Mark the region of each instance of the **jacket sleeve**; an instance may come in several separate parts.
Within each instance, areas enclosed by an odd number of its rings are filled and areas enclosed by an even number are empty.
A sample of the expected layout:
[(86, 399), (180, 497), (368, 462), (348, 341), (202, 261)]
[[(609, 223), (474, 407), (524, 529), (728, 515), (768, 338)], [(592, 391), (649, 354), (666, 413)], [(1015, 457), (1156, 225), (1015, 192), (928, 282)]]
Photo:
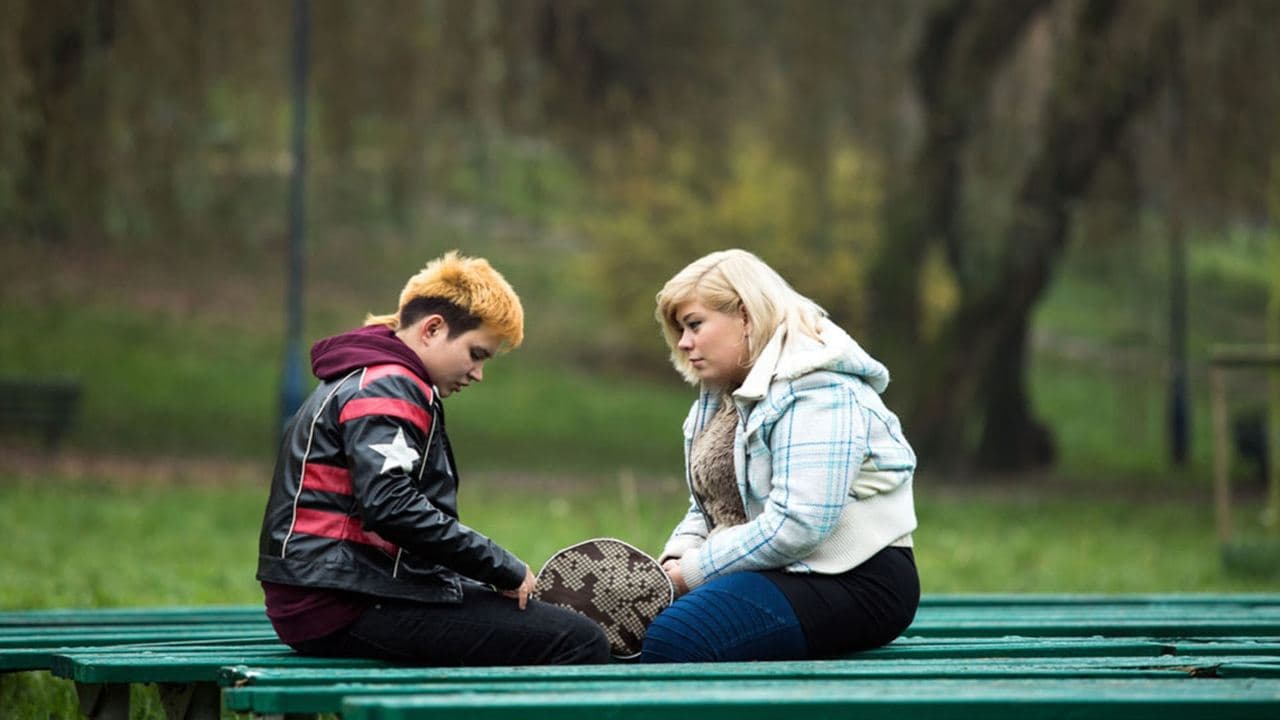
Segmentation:
[(525, 577), (526, 565), (494, 541), (460, 522), (457, 517), (437, 506), (430, 497), (417, 489), (411, 475), (424, 461), (437, 418), (421, 389), (404, 377), (386, 377), (360, 390), (343, 408), (341, 421), (344, 450), (349, 460), (354, 496), (365, 528), (412, 553), (471, 578), (505, 590), (518, 587)]
[(723, 529), (707, 539), (698, 549), (685, 554), (680, 563), (685, 582), (692, 588), (718, 576), (739, 571), (782, 568), (811, 554), (835, 528), (849, 496), (851, 485), (867, 452), (868, 418), (851, 389), (830, 373), (814, 373), (795, 380), (788, 393), (776, 401), (781, 407), (776, 422), (757, 431), (769, 433), (767, 441), (771, 457), (771, 485), (762, 513), (747, 523)]
[(707, 534), (707, 524), (703, 515), (695, 502), (691, 498), (689, 510), (673, 531), (665, 545), (658, 559), (659, 563), (664, 563), (669, 559), (679, 559), (687, 552), (698, 547), (705, 541)]

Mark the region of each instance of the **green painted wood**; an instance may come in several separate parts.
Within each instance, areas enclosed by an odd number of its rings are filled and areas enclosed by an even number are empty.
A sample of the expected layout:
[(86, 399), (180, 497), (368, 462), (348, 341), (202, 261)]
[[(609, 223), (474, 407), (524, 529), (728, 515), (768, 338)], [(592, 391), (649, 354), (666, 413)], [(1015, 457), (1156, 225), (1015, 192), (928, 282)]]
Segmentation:
[(921, 637), (973, 637), (1018, 635), (1038, 637), (1085, 637), (1095, 635), (1110, 637), (1136, 637), (1237, 636), (1270, 637), (1280, 636), (1280, 617), (1261, 619), (1235, 618), (1149, 618), (1137, 616), (1129, 618), (1065, 618), (1054, 620), (1039, 620), (1015, 617), (962, 619), (958, 618), (939, 619), (919, 618), (905, 631), (911, 635)]
[(907, 718), (938, 718), (995, 720), (1046, 717), (1100, 720), (1163, 720), (1210, 717), (1220, 720), (1275, 718), (1280, 710), (1280, 680), (1076, 680), (1039, 678), (1024, 680), (895, 680), (740, 687), (681, 687), (677, 694), (662, 686), (616, 691), (421, 695), (353, 697), (343, 702), (344, 720), (464, 720), (601, 720), (667, 720), (681, 717), (702, 720), (752, 720), (756, 718), (802, 717), (809, 718), (848, 717), (860, 720), (903, 720)]
[[(938, 639), (900, 638), (890, 646), (858, 654), (849, 660), (1001, 658), (1044, 657), (1154, 657), (1171, 653), (1169, 644), (1147, 639), (1053, 638), (1041, 640), (1030, 638)], [(512, 673), (527, 677), (576, 677), (582, 674), (604, 673), (603, 677), (651, 672), (644, 666), (621, 664), (594, 667), (442, 668), (387, 667), (373, 669), (345, 667), (335, 660), (334, 665), (320, 670), (230, 666), (219, 672), (219, 683), (226, 686), (255, 682), (263, 682), (304, 685), (308, 684), (378, 682), (391, 678), (395, 681), (429, 681), (444, 678), (486, 679)], [(792, 663), (752, 663), (753, 667), (816, 668), (843, 661), (810, 662), (799, 666)], [(706, 665), (686, 665), (685, 668), (705, 668), (710, 672), (735, 672), (735, 664), (718, 663)], [(1280, 656), (1280, 645), (1274, 653)], [(1220, 654), (1230, 654), (1227, 648)]]
[(42, 627), (30, 626), (0, 628), (0, 642), (8, 643), (21, 642), (23, 638), (38, 637), (48, 637), (52, 638), (103, 635), (138, 635), (162, 637), (179, 637), (186, 633), (210, 633), (214, 632), (231, 633), (255, 633), (272, 632), (272, 626), (266, 622), (255, 621), (235, 623), (174, 624), (148, 625), (90, 625)]
[[(1193, 665), (1180, 658), (1079, 658), (1006, 662), (897, 662), (829, 663), (814, 671), (768, 672), (740, 663), (737, 671), (709, 675), (699, 672), (682, 672), (682, 668), (666, 667), (666, 675), (617, 673), (567, 679), (489, 678), (471, 682), (459, 681), (352, 684), (344, 683), (309, 685), (249, 685), (225, 689), (224, 702), (229, 710), (262, 714), (293, 713), (339, 713), (346, 696), (459, 693), (566, 692), (610, 692), (644, 687), (677, 695), (695, 684), (699, 687), (748, 688), (758, 685), (779, 686), (836, 680), (859, 681), (918, 679), (927, 682), (942, 679), (1098, 679), (1183, 678), (1216, 676), (1220, 667), (1240, 668), (1235, 677), (1252, 677), (1242, 657), (1199, 658)], [(1260, 672), (1269, 677), (1274, 666), (1262, 664)]]
[(0, 612), (0, 628), (20, 626), (39, 626), (43, 627), (85, 625), (136, 625), (214, 623), (249, 621), (267, 622), (264, 609), (261, 605), (205, 606), (137, 608), (83, 609), (48, 609)]
[(1169, 644), (1146, 638), (1119, 639), (1097, 638), (1053, 637), (1049, 638), (993, 636), (985, 638), (900, 638), (887, 646), (850, 655), (847, 659), (937, 658), (1014, 657), (1067, 657), (1116, 655), (1123, 656), (1154, 656), (1171, 652)]
[(224, 629), (220, 628), (198, 629), (185, 629), (180, 632), (164, 632), (155, 630), (141, 631), (92, 630), (70, 633), (35, 633), (5, 637), (0, 637), (0, 653), (10, 649), (53, 647), (83, 647), (129, 645), (159, 642), (176, 639), (194, 640), (238, 639), (248, 642), (256, 642), (276, 638), (274, 632), (269, 628)]
[(1263, 662), (1238, 661), (1226, 663), (1218, 668), (1218, 676), (1225, 678), (1239, 678), (1243, 677), (1254, 678), (1280, 678), (1280, 658), (1274, 658)]
[(1272, 638), (1225, 638), (1208, 640), (1182, 639), (1170, 642), (1168, 646), (1170, 653), (1183, 656), (1192, 656), (1205, 654), (1264, 655), (1280, 655), (1280, 637)]
[(386, 666), (381, 661), (350, 659), (338, 660), (300, 656), (291, 651), (272, 648), (246, 646), (238, 649), (200, 652), (157, 651), (134, 654), (97, 654), (90, 652), (78, 652), (53, 656), (50, 670), (54, 675), (85, 683), (166, 683), (217, 682), (220, 667), (251, 664), (264, 667), (302, 667), (325, 668), (337, 666), (364, 668)]
[(1155, 593), (1113, 594), (991, 593), (962, 593), (958, 594), (926, 594), (921, 597), (920, 608), (967, 607), (998, 607), (1061, 606), (1078, 607), (1086, 605), (1097, 606), (1144, 606), (1163, 605), (1186, 606), (1209, 605), (1271, 606), (1280, 605), (1280, 593), (1187, 593), (1165, 594)]
[[(608, 665), (584, 666), (478, 667), (438, 668), (392, 666), (371, 668), (343, 667), (336, 660), (331, 667), (315, 668), (260, 667), (253, 665), (226, 666), (220, 670), (218, 680), (225, 687), (248, 685), (300, 686), (345, 683), (483, 682), (520, 680), (541, 681), (635, 678), (667, 678), (675, 671), (684, 676), (706, 678), (729, 677), (812, 677), (826, 675), (839, 676), (874, 664), (911, 659), (919, 661), (933, 659), (929, 656), (913, 657), (904, 655), (837, 660), (741, 663), (696, 663), (677, 666), (615, 663)], [(1049, 658), (1109, 657), (1142, 660), (1158, 658), (1164, 646), (1156, 643), (1129, 643), (1122, 645), (1129, 652), (1119, 652), (1114, 643), (1080, 642), (1073, 645), (1074, 652), (1058, 656), (1047, 652), (1040, 657)], [(992, 643), (985, 654), (961, 654), (958, 658), (1013, 658), (1032, 657), (1019, 652), (1005, 653), (999, 644)], [(1090, 656), (1081, 649), (1091, 646), (1101, 648), (1100, 652)], [(1026, 643), (1017, 643), (1016, 648), (1026, 648)]]
[(144, 652), (165, 649), (174, 650), (220, 652), (227, 655), (232, 648), (248, 646), (273, 648), (279, 651), (288, 651), (287, 647), (273, 636), (256, 640), (249, 640), (239, 637), (222, 640), (212, 639), (178, 641), (159, 643), (80, 647), (52, 647), (9, 649), (0, 651), (0, 672), (51, 670), (54, 656), (79, 652), (84, 653), (134, 655)]

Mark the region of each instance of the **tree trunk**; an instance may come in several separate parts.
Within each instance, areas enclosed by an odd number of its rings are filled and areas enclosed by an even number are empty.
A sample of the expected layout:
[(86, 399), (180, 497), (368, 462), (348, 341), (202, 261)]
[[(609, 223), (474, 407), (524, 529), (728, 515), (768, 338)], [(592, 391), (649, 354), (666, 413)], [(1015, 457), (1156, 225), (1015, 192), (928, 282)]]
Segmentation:
[(922, 378), (926, 384), (909, 422), (919, 450), (951, 463), (968, 455), (965, 432), (973, 408), (980, 412), (979, 466), (1008, 471), (1046, 466), (1053, 458), (1052, 441), (1031, 412), (1026, 390), (1026, 336), (1031, 312), (1046, 290), (1069, 233), (1069, 207), (1083, 196), (1100, 162), (1114, 152), (1127, 127), (1155, 95), (1166, 66), (1164, 53), (1176, 40), (1176, 14), (1164, 11), (1156, 17), (1147, 43), (1132, 48), (1124, 43), (1134, 35), (1110, 31), (1124, 21), (1113, 2), (1093, 0), (1081, 8), (1072, 45), (1059, 54), (1063, 64), (1056, 73), (1038, 156), (1028, 165), (1018, 196), (1016, 218), (1005, 234), (1004, 251), (994, 282), (968, 292), (938, 342), (925, 356), (933, 359), (932, 372)]
[(907, 404), (914, 403), (916, 382), (920, 377), (921, 316), (922, 312), (920, 274), (928, 249), (935, 243), (942, 244), (954, 269), (962, 262), (963, 236), (958, 220), (958, 202), (962, 180), (961, 157), (972, 132), (985, 111), (995, 75), (1018, 44), (1018, 38), (1049, 0), (1009, 3), (990, 0), (976, 4), (957, 0), (941, 4), (925, 22), (913, 68), (924, 121), (924, 137), (911, 168), (901, 179), (891, 179), (886, 210), (886, 239), (870, 275), (872, 314), (877, 352), (906, 383), (898, 383), (894, 389)]
[(100, 85), (76, 107), (71, 101), (83, 81), (90, 56), (114, 41), (114, 0), (96, 0), (91, 3), (27, 2), (22, 16), (24, 24), (20, 42), (22, 60), (31, 90), (22, 100), (33, 120), (27, 123), (22, 136), (23, 162), (18, 172), (17, 197), (25, 233), (42, 239), (54, 241), (63, 240), (69, 231), (69, 210), (74, 206), (80, 215), (94, 215), (100, 208), (102, 196), (102, 133), (105, 109)]

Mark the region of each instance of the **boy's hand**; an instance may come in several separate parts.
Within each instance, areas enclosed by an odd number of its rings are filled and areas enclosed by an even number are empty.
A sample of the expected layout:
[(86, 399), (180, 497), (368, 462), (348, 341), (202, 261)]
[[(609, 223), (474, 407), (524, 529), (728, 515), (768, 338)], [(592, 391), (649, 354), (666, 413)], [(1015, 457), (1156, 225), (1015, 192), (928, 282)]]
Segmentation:
[(517, 599), (519, 609), (524, 610), (527, 605), (528, 598), (534, 591), (536, 583), (536, 579), (529, 568), (526, 568), (526, 576), (524, 580), (517, 589), (501, 591), (504, 596)]

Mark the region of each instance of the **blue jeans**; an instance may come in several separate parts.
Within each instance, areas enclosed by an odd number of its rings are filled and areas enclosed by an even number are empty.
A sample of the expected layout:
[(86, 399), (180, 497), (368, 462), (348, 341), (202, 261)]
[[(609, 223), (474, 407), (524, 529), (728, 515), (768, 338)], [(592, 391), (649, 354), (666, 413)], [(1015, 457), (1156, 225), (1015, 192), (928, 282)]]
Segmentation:
[(657, 662), (693, 662), (806, 659), (840, 656), (885, 645), (907, 630), (919, 605), (920, 587), (912, 549), (901, 547), (887, 547), (853, 569), (840, 574), (790, 573), (780, 570), (735, 573), (718, 578), (678, 599), (648, 627), (640, 661)]
[(659, 615), (647, 629), (640, 662), (700, 662), (803, 659), (809, 654), (805, 637), (798, 618), (784, 595), (775, 584), (759, 573), (741, 572), (718, 578), (682, 596)]

